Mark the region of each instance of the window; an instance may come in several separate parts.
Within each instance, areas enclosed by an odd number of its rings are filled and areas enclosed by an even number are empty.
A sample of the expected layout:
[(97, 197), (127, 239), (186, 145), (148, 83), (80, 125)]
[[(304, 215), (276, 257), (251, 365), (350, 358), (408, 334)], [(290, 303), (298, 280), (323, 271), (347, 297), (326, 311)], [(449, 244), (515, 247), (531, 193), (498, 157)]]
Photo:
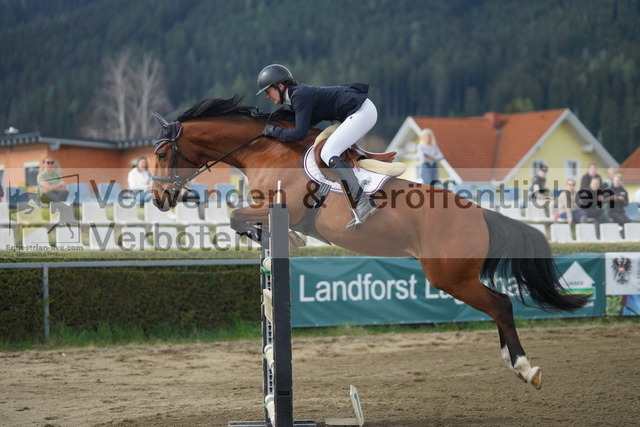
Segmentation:
[(541, 167), (543, 165), (547, 165), (547, 163), (543, 160), (533, 160), (532, 164), (534, 173), (535, 172), (538, 171)]
[(39, 172), (39, 167), (38, 165), (34, 166), (29, 166), (25, 165), (25, 182), (27, 186), (37, 186), (37, 176)]
[(578, 176), (579, 166), (579, 161), (577, 160), (566, 160), (565, 165), (565, 174), (567, 179), (571, 178), (575, 178)]

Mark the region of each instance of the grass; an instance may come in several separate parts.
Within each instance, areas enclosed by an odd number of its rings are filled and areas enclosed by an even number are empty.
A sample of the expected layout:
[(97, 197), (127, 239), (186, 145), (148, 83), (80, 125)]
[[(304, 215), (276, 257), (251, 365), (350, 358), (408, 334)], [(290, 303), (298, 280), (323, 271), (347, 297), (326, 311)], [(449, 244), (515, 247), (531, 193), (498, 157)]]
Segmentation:
[[(172, 326), (164, 326), (146, 332), (139, 327), (125, 327), (103, 324), (91, 330), (78, 329), (62, 326), (53, 329), (49, 343), (43, 344), (37, 336), (26, 336), (19, 340), (11, 341), (0, 339), (0, 351), (47, 350), (92, 347), (103, 347), (127, 345), (186, 344), (244, 340), (259, 340), (261, 336), (260, 324), (243, 321), (235, 321), (227, 327), (215, 330), (195, 330), (187, 332)], [(365, 326), (347, 325), (324, 328), (308, 328), (294, 329), (292, 334), (294, 338), (301, 338), (374, 335), (381, 334), (445, 332), (463, 332), (487, 330), (496, 331), (495, 324), (491, 322), (461, 322), (451, 323), (408, 325), (383, 325)], [(640, 324), (640, 317), (605, 317), (599, 318), (518, 319), (516, 323), (518, 328), (549, 328), (587, 326), (602, 326), (624, 324)]]

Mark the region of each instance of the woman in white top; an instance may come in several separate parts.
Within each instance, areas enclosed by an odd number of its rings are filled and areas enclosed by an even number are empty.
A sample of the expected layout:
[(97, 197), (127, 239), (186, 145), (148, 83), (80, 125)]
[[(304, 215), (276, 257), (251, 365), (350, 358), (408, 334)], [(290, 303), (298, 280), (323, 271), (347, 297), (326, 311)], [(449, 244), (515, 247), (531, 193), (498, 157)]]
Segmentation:
[(443, 159), (444, 157), (436, 144), (433, 132), (429, 129), (424, 129), (420, 134), (420, 143), (418, 146), (418, 152), (419, 160), (421, 163), (421, 175), (423, 183), (429, 185), (434, 185), (439, 182), (438, 169), (437, 162)]
[(151, 176), (148, 170), (148, 161), (146, 157), (140, 157), (137, 161), (135, 167), (131, 169), (128, 175), (128, 187), (134, 194), (135, 199), (142, 205), (143, 204), (151, 199)]
[(146, 190), (151, 188), (151, 177), (148, 171), (148, 160), (144, 157), (142, 157), (137, 160), (135, 168), (132, 168), (128, 175), (128, 185), (129, 189), (135, 192)]

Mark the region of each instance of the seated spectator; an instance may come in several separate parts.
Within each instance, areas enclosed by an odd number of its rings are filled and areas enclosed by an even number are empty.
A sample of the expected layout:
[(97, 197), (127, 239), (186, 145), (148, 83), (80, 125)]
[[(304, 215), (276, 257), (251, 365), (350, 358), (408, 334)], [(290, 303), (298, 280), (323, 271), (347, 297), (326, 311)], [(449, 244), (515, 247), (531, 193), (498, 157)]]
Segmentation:
[[(151, 176), (148, 170), (148, 160), (144, 157), (140, 157), (136, 162), (136, 164), (130, 171), (128, 175), (128, 189), (132, 191), (139, 202), (143, 204), (151, 199)], [(137, 194), (142, 192), (144, 194)]]
[(608, 196), (609, 209), (608, 214), (612, 221), (622, 225), (631, 221), (625, 213), (625, 209), (629, 202), (628, 197), (628, 193), (622, 184), (622, 176), (619, 174), (613, 176), (612, 185), (609, 189), (614, 193)]
[(582, 189), (578, 191), (576, 200), (577, 210), (575, 214), (574, 221), (582, 223), (592, 221), (599, 223), (606, 223), (611, 222), (611, 220), (603, 208), (603, 203), (605, 196), (612, 194), (611, 190), (601, 190), (601, 181), (599, 177), (593, 177), (591, 181), (589, 189)]
[(45, 157), (42, 162), (42, 169), (37, 176), (37, 183), (40, 199), (44, 203), (48, 203), (62, 201), (66, 201), (69, 194), (67, 187), (58, 170), (56, 161), (50, 157)]
[(620, 174), (620, 172), (619, 168), (618, 168), (611, 167), (607, 169), (607, 177), (602, 184), (603, 188), (608, 188), (612, 187), (613, 183), (613, 179), (615, 175)]
[(580, 186), (580, 190), (587, 190), (590, 188), (591, 182), (593, 178), (597, 178), (600, 182), (600, 187), (602, 187), (602, 179), (597, 172), (598, 167), (596, 163), (591, 163), (588, 167), (587, 173), (582, 177)]
[(571, 224), (575, 222), (576, 208), (576, 197), (577, 193), (575, 188), (576, 182), (574, 179), (568, 179), (566, 183), (567, 188), (561, 191), (556, 200), (556, 213), (554, 216), (554, 221), (565, 221)]

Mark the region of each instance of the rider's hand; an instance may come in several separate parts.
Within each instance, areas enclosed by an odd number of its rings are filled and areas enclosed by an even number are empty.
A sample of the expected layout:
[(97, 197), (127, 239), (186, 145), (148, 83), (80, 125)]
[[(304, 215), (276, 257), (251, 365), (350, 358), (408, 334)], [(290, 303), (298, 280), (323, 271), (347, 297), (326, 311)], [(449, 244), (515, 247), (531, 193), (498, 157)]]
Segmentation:
[(274, 137), (275, 125), (271, 124), (267, 124), (264, 129), (262, 134), (265, 136), (273, 138)]

